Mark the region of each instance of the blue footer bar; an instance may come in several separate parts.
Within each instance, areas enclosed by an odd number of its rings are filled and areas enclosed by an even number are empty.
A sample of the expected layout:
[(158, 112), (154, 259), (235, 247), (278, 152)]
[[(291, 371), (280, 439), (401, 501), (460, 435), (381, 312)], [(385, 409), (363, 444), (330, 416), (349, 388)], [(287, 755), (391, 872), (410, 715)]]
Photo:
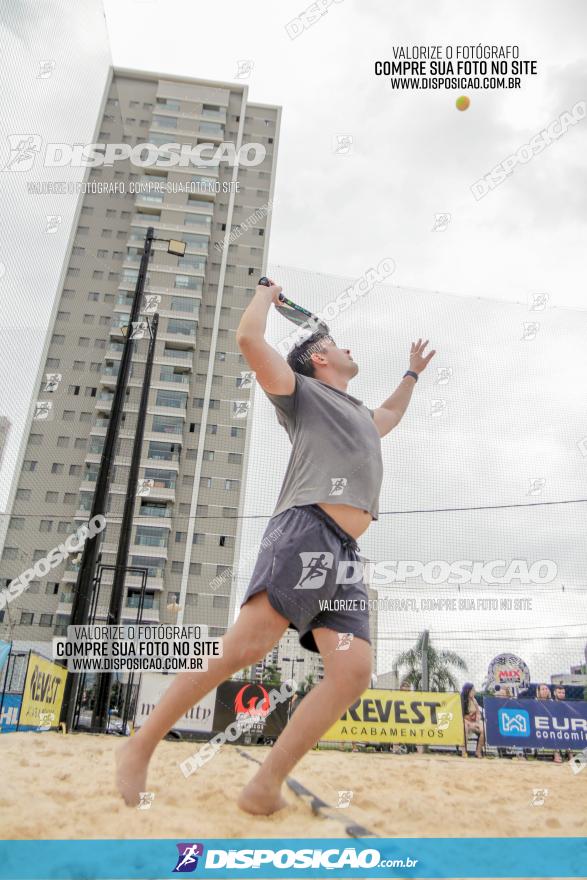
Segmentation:
[(0, 841), (0, 880), (153, 880), (189, 875), (195, 878), (347, 878), (518, 878), (587, 877), (587, 838), (441, 838), (435, 839), (403, 838), (325, 839), (319, 838), (257, 839), (194, 839), (41, 841)]

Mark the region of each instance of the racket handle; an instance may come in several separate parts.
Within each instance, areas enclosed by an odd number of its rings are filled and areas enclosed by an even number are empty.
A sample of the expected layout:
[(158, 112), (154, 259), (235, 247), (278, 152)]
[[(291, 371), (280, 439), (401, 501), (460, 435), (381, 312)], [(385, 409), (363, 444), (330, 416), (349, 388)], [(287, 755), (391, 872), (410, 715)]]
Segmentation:
[[(258, 285), (261, 285), (269, 287), (271, 286), (271, 282), (270, 281), (266, 276), (262, 276), (258, 281)], [(279, 297), (280, 300), (284, 300), (284, 296), (280, 292)]]

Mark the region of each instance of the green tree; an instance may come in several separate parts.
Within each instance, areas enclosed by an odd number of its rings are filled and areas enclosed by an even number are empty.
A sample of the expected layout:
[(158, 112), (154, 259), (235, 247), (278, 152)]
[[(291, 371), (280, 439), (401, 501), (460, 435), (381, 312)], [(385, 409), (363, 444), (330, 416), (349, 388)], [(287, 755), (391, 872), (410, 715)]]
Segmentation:
[[(428, 662), (429, 690), (437, 692), (455, 691), (460, 690), (451, 666), (463, 672), (467, 670), (467, 665), (463, 658), (451, 650), (436, 650), (428, 640), (427, 654)], [(394, 663), (393, 668), (394, 673), (403, 681), (407, 680), (415, 690), (423, 690), (422, 677), (422, 649), (425, 635), (423, 631), (418, 638), (415, 646), (399, 654)]]
[(279, 668), (273, 664), (268, 664), (264, 666), (262, 673), (261, 681), (269, 686), (278, 687), (281, 685), (281, 673)]
[(297, 692), (300, 698), (304, 697), (314, 686), (314, 675), (311, 673), (309, 673), (304, 680), (300, 685)]

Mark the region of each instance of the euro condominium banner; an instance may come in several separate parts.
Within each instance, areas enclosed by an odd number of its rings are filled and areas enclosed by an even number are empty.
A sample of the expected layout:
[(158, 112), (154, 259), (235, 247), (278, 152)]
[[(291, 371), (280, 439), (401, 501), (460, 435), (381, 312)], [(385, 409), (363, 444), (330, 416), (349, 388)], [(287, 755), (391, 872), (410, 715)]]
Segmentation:
[(58, 726), (67, 675), (67, 671), (62, 667), (31, 651), (22, 699), (22, 704), (19, 722), (19, 728), (40, 728), (48, 729)]
[(333, 741), (352, 741), (421, 744), (462, 745), (464, 740), (463, 722), (460, 695), (456, 693), (390, 691), (382, 689), (368, 689), (358, 700), (353, 703), (336, 724), (331, 727), (321, 739)]
[(506, 700), (498, 698), (485, 698), (484, 703), (487, 744), (497, 746), (516, 746), (540, 748), (583, 750), (587, 745), (587, 701), (525, 700)]

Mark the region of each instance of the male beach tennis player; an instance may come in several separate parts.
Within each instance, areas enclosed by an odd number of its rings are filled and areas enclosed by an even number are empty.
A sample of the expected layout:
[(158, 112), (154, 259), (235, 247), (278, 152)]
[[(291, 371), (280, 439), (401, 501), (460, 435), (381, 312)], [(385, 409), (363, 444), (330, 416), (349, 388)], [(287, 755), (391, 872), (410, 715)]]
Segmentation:
[(207, 671), (179, 673), (141, 729), (121, 746), (117, 754), (117, 784), (127, 804), (137, 805), (140, 791), (145, 791), (147, 766), (156, 746), (188, 709), (233, 674), (261, 660), (273, 648), (289, 626), (296, 628), (303, 648), (322, 654), (325, 677), (302, 701), (256, 774), (239, 795), (239, 807), (253, 814), (269, 814), (287, 805), (280, 791), (285, 778), (300, 759), (370, 685), (372, 668), (367, 591), (362, 578), (354, 583), (339, 583), (339, 563), (360, 563), (357, 540), (378, 516), (378, 503), (383, 471), (380, 440), (399, 423), (410, 401), (418, 377), (436, 352), (423, 353), (428, 341), (412, 343), (408, 370), (392, 395), (373, 411), (346, 390), (359, 368), (348, 348), (339, 348), (330, 336), (314, 334), (297, 345), (285, 360), (265, 339), (267, 317), (272, 303), (278, 305), (281, 288), (272, 282), (269, 287), (259, 285), (237, 329), (237, 342), (256, 379), (275, 408), (279, 422), (286, 429), (293, 447), (275, 511), (266, 528), (264, 541), (237, 619), (223, 637), (223, 657), (209, 659)]

